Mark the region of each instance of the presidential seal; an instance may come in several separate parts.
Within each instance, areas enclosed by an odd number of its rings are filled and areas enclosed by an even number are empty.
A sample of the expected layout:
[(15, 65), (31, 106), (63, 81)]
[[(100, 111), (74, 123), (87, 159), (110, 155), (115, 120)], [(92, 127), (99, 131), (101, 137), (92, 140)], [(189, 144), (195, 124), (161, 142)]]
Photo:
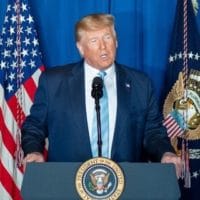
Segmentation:
[(116, 200), (119, 198), (123, 191), (124, 187), (124, 176), (122, 171), (120, 167), (113, 161), (109, 159), (101, 157), (97, 157), (89, 160), (83, 163), (79, 168), (76, 174), (75, 185), (76, 183), (76, 189), (81, 199), (86, 200), (92, 200), (96, 199), (103, 200), (107, 200), (109, 199)]
[[(172, 128), (168, 129), (170, 138), (173, 145), (178, 155), (180, 155), (181, 151), (178, 147), (178, 138), (185, 138), (189, 141), (194, 141), (200, 139), (200, 71), (195, 70), (191, 68), (187, 84), (188, 84), (187, 89), (184, 88), (184, 84), (183, 75), (180, 71), (178, 79), (169, 93), (165, 101), (163, 111), (165, 119), (169, 118), (170, 119), (168, 123)], [(175, 122), (173, 126), (171, 125), (173, 121)]]

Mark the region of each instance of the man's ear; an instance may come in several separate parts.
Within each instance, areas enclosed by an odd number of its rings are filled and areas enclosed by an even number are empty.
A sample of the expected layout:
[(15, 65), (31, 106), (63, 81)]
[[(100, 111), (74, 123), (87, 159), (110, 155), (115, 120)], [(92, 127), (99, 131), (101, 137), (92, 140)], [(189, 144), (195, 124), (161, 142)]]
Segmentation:
[(83, 49), (81, 44), (79, 43), (81, 42), (76, 42), (76, 45), (79, 52), (82, 57), (83, 55)]

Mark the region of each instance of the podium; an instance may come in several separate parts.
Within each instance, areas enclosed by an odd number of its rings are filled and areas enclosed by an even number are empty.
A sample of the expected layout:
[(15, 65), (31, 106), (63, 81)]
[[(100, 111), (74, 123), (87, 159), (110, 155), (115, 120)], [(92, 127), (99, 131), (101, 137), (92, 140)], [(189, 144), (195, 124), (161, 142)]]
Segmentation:
[[(178, 183), (175, 172), (175, 168), (173, 164), (149, 163), (118, 163), (123, 171), (125, 179), (125, 183), (124, 190), (119, 200), (178, 200), (180, 197), (180, 193)], [(31, 163), (27, 164), (27, 166), (22, 185), (21, 193), (22, 193), (23, 200), (76, 200), (80, 199), (75, 187), (75, 179), (76, 173), (81, 163), (67, 163), (57, 162), (59, 163), (51, 162), (44, 163)]]

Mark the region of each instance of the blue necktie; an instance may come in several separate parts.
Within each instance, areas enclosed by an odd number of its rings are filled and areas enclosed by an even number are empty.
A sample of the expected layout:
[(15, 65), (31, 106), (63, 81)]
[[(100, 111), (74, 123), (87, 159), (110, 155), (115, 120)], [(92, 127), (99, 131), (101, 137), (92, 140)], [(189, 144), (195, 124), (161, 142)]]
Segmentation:
[[(106, 89), (104, 84), (103, 89), (103, 95), (100, 99), (100, 108), (101, 122), (101, 126), (102, 144), (102, 156), (104, 157), (108, 157), (109, 151), (109, 119), (108, 102), (108, 98)], [(94, 110), (92, 126), (92, 134), (91, 141), (93, 157), (97, 157), (98, 155), (98, 149), (97, 140), (98, 136), (97, 127), (97, 122), (96, 111)], [(102, 78), (104, 80), (106, 73), (105, 71), (100, 71), (98, 74), (98, 76)]]

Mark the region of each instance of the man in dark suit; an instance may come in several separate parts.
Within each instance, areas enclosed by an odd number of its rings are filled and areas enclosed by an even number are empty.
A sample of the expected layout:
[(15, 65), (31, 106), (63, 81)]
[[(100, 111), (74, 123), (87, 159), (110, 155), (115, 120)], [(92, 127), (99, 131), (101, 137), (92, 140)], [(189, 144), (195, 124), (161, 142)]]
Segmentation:
[(107, 74), (104, 79), (104, 85), (106, 89), (108, 98), (109, 124), (108, 135), (108, 148), (107, 157), (117, 162), (140, 162), (146, 159), (166, 163), (173, 162), (176, 166), (178, 177), (180, 174), (181, 165), (180, 158), (176, 156), (168, 138), (165, 129), (162, 125), (162, 119), (159, 113), (151, 82), (147, 76), (142, 73), (115, 62), (117, 43), (116, 33), (114, 27), (114, 20), (111, 15), (103, 14), (94, 14), (85, 17), (76, 24), (76, 35), (77, 47), (84, 60), (78, 63), (70, 64), (65, 66), (48, 69), (41, 75), (38, 88), (30, 114), (23, 125), (22, 130), (22, 145), (25, 155), (24, 162), (43, 162), (44, 160), (42, 153), (44, 149), (45, 139), (47, 136), (49, 141), (47, 161), (58, 161), (81, 162), (96, 156), (92, 143), (92, 139), (94, 134), (92, 126), (93, 119), (96, 114), (94, 111), (94, 100), (91, 96), (91, 89), (92, 81), (97, 75), (99, 71), (103, 71)]

